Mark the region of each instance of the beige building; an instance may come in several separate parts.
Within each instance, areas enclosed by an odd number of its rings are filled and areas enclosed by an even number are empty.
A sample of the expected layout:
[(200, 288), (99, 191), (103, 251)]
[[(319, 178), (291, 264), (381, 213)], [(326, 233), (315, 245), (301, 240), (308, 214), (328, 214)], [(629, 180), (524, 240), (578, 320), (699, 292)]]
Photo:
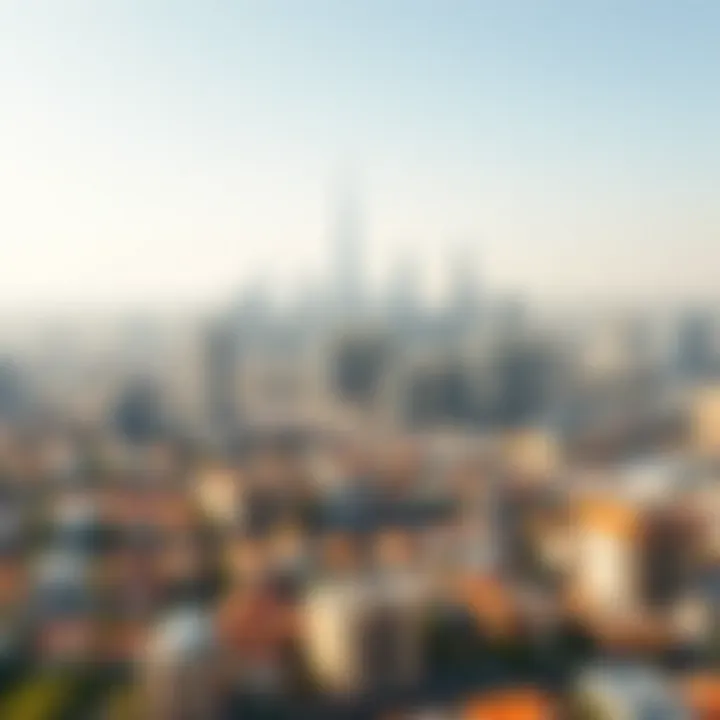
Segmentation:
[(634, 608), (638, 598), (637, 580), (638, 576), (640, 524), (637, 509), (625, 501), (607, 496), (593, 494), (577, 499), (572, 512), (574, 547), (574, 593), (580, 603), (589, 610), (601, 613), (626, 612)]
[(332, 692), (357, 693), (388, 686), (401, 686), (413, 683), (420, 677), (422, 669), (421, 632), (422, 611), (427, 597), (423, 590), (412, 583), (396, 583), (364, 581), (347, 581), (318, 587), (308, 600), (305, 610), (306, 650), (310, 668), (317, 682)]
[(708, 386), (696, 392), (690, 402), (691, 437), (690, 438), (692, 449), (701, 454), (713, 456), (720, 455), (720, 386)]

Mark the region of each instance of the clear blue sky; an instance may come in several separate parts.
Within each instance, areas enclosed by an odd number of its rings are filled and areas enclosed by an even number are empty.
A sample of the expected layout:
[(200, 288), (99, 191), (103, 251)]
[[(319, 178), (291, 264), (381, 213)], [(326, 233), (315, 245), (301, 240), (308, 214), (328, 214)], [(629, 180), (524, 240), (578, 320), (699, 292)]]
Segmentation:
[(435, 276), (443, 246), (474, 240), (488, 282), (545, 296), (714, 293), (720, 254), (720, 2), (711, 0), (130, 0), (6, 0), (0, 4), (0, 253), (2, 306), (80, 301), (205, 301), (223, 294), (259, 270), (278, 280), (322, 272), (327, 252), (332, 186), (342, 167), (352, 167), (363, 208), (370, 272), (382, 275), (399, 250), (410, 248), (424, 258)]

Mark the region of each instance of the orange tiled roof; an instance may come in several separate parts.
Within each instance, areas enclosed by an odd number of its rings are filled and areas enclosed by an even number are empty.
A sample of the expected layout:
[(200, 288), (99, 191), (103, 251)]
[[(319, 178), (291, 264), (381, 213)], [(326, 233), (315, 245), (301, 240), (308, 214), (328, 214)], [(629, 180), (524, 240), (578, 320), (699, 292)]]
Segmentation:
[(715, 720), (720, 717), (720, 673), (708, 673), (690, 677), (681, 682), (681, 689), (687, 703), (696, 717), (702, 720)]
[(548, 720), (553, 717), (553, 704), (549, 697), (535, 689), (517, 688), (492, 693), (478, 697), (467, 703), (461, 715), (462, 720)]
[(456, 597), (467, 605), (480, 623), (488, 629), (498, 630), (502, 632), (512, 633), (516, 628), (518, 619), (516, 606), (509, 590), (497, 578), (477, 576), (460, 579), (457, 588)]
[(639, 521), (637, 509), (629, 505), (611, 499), (595, 498), (579, 504), (575, 517), (580, 529), (595, 529), (608, 534), (624, 537), (631, 537), (639, 530)]

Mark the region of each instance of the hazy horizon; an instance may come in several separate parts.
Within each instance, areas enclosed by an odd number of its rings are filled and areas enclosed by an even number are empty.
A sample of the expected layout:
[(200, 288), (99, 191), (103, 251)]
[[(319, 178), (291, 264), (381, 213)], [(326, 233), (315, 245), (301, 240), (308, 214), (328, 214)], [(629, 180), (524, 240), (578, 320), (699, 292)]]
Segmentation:
[(61, 307), (206, 307), (230, 297), (234, 290), (258, 275), (285, 289), (327, 276), (335, 208), (334, 190), (340, 166), (354, 175), (369, 278), (385, 278), (403, 251), (423, 260), (432, 284), (442, 273), (441, 259), (456, 243), (477, 245), (477, 271), (487, 284), (554, 303), (582, 297), (676, 301), (685, 297), (719, 299), (713, 270), (720, 259), (720, 213), (713, 189), (720, 186), (720, 95), (713, 72), (720, 64), (720, 5), (709, 0), (677, 3), (666, 0), (507, 2), (405, 0), (218, 2), (111, 0), (25, 3), (11, 0), (0, 7), (1, 150), (4, 160), (0, 174), (0, 262), (5, 270), (0, 288), (0, 311), (52, 311)]

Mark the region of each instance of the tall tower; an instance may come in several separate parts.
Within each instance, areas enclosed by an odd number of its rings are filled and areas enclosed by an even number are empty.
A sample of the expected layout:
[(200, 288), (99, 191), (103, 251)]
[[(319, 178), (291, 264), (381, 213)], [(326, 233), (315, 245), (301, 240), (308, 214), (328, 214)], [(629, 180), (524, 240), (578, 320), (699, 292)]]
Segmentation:
[(235, 429), (239, 419), (237, 397), (238, 359), (239, 350), (236, 329), (226, 316), (213, 318), (206, 329), (204, 366), (205, 384), (205, 395), (207, 419), (211, 433), (228, 437)]
[(450, 296), (453, 309), (457, 316), (464, 318), (476, 315), (479, 309), (481, 292), (480, 281), (476, 265), (477, 260), (473, 248), (469, 245), (464, 245), (456, 248), (450, 259)]
[(678, 320), (676, 334), (676, 359), (677, 368), (681, 375), (690, 380), (702, 380), (712, 376), (716, 370), (718, 362), (715, 347), (715, 338), (716, 328), (712, 314), (701, 309), (689, 309), (684, 311)]
[(386, 309), (392, 322), (403, 330), (410, 330), (419, 318), (422, 311), (421, 285), (422, 281), (417, 255), (407, 253), (398, 258), (389, 282)]
[(466, 244), (452, 249), (448, 259), (448, 295), (446, 309), (446, 330), (453, 339), (462, 346), (468, 343), (472, 346), (479, 337), (478, 333), (480, 328), (480, 295), (479, 278), (476, 268), (476, 256), (472, 248)]
[(336, 213), (333, 240), (334, 250), (333, 285), (335, 289), (334, 296), (339, 311), (344, 315), (356, 314), (362, 307), (364, 301), (362, 235), (359, 212), (353, 186), (346, 178), (338, 183)]

